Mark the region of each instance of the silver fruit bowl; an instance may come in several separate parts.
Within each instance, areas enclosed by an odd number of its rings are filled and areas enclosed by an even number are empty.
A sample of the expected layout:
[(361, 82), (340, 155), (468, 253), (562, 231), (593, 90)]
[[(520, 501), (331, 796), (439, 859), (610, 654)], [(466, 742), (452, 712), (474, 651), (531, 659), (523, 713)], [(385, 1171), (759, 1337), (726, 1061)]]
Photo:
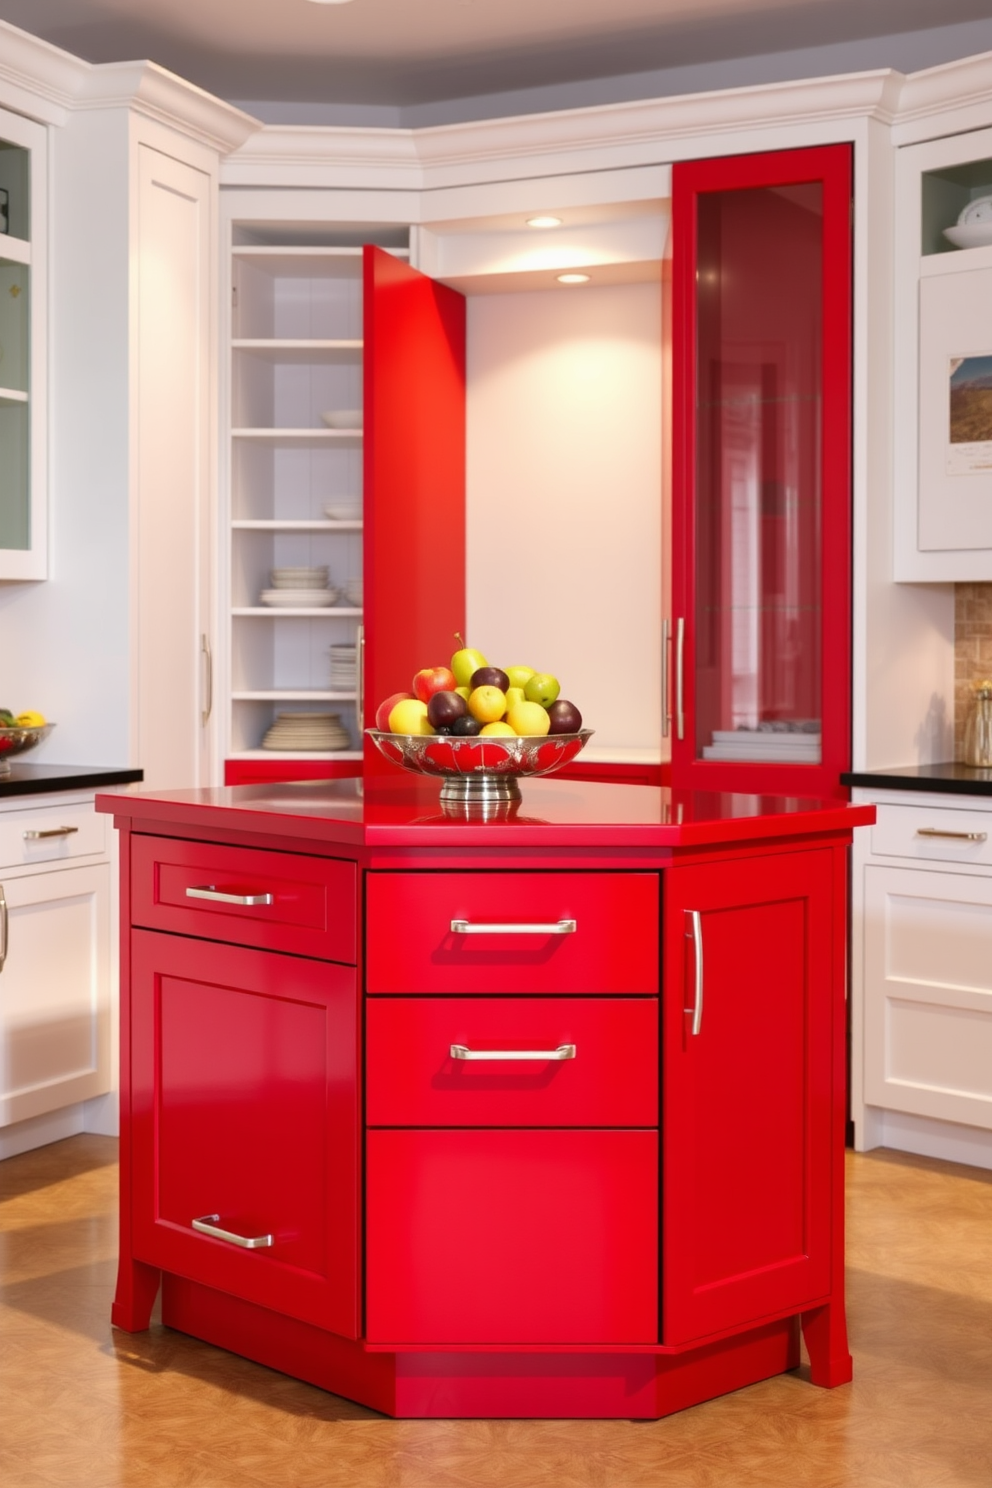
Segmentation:
[(6, 726), (0, 725), (0, 777), (8, 775), (12, 772), (9, 761), (11, 756), (23, 753), (35, 747), (47, 737), (55, 726), (54, 722), (32, 727)]
[(594, 732), (587, 728), (574, 733), (539, 736), (504, 736), (404, 735), (369, 729), (365, 731), (385, 758), (412, 772), (442, 778), (441, 803), (520, 801), (519, 777), (551, 774), (576, 758)]

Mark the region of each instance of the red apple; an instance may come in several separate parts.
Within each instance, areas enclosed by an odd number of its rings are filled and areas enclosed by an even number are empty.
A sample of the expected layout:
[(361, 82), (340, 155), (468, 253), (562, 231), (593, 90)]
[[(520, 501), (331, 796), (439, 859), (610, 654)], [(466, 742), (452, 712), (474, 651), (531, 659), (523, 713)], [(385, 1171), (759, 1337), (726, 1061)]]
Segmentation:
[(413, 695), (408, 692), (398, 692), (391, 695), (378, 706), (375, 715), (375, 729), (385, 732), (389, 732), (388, 723), (389, 715), (396, 703), (410, 699)]
[(437, 691), (454, 691), (457, 685), (456, 679), (452, 671), (446, 666), (420, 669), (415, 675), (411, 684), (415, 697), (426, 704)]

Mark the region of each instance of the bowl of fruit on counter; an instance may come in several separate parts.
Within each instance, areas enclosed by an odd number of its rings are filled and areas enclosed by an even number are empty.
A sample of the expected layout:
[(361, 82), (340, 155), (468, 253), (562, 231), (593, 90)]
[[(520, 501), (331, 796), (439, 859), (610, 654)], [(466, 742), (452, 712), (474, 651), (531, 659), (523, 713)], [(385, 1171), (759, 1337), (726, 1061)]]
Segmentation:
[(423, 668), (412, 678), (411, 691), (392, 694), (376, 710), (376, 728), (366, 730), (383, 757), (413, 772), (443, 778), (441, 802), (520, 800), (519, 777), (552, 773), (576, 757), (593, 733), (583, 727), (579, 708), (561, 696), (557, 678), (527, 666), (492, 667), (480, 651), (464, 646), (453, 654), (450, 664)]
[(0, 709), (0, 778), (11, 773), (9, 760), (11, 756), (25, 752), (37, 746), (55, 727), (55, 723), (49, 723), (40, 712), (26, 711), (16, 715), (6, 709)]

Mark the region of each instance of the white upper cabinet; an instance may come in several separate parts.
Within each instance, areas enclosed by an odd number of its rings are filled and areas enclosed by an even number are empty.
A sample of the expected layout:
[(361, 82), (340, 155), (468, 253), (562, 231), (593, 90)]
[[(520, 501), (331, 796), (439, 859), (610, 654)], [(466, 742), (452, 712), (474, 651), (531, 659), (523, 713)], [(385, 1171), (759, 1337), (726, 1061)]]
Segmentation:
[(894, 577), (897, 581), (980, 581), (992, 579), (992, 128), (902, 148), (897, 158), (894, 471), (896, 495)]
[(0, 109), (0, 451), (0, 580), (44, 579), (47, 573), (47, 474), (46, 470), (45, 359), (47, 148), (45, 128)]

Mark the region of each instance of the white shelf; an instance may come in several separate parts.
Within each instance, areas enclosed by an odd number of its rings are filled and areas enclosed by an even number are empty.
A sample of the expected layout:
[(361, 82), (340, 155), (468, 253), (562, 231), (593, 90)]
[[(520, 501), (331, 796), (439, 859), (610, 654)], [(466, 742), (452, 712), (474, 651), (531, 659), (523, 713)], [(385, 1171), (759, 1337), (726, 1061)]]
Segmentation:
[(361, 618), (362, 608), (325, 606), (319, 607), (299, 608), (272, 606), (255, 606), (253, 607), (233, 607), (230, 612), (233, 617), (309, 617), (313, 618), (328, 617), (340, 617)]
[(25, 391), (0, 387), (0, 404), (27, 404), (29, 401), (29, 394)]
[(232, 701), (293, 702), (323, 702), (327, 701), (346, 702), (354, 702), (357, 695), (355, 691), (307, 690), (277, 690), (237, 691), (231, 693)]
[(363, 430), (340, 430), (321, 428), (290, 428), (259, 427), (231, 429), (232, 438), (263, 443), (277, 443), (317, 446), (336, 443), (360, 443), (363, 436)]
[(339, 339), (308, 339), (244, 338), (231, 341), (232, 350), (251, 355), (272, 364), (311, 364), (361, 360), (364, 344), (362, 340)]
[(331, 533), (338, 532), (360, 532), (364, 524), (361, 520), (351, 521), (337, 521), (329, 519), (298, 520), (259, 519), (236, 519), (231, 522), (232, 530), (248, 531), (300, 533), (309, 532)]
[(26, 265), (30, 265), (32, 260), (31, 242), (5, 234), (0, 234), (0, 260)]

